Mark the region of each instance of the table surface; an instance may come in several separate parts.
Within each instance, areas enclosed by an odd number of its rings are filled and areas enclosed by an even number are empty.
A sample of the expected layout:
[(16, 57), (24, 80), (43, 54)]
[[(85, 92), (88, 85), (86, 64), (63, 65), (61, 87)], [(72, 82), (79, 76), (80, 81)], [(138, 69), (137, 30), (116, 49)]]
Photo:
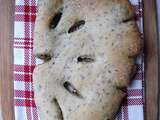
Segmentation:
[[(158, 14), (158, 29), (159, 31), (158, 30), (159, 42), (159, 49), (158, 47), (159, 55), (160, 57), (160, 0), (157, 0), (157, 8), (158, 12), (157, 10)], [(159, 120), (160, 118), (160, 76), (159, 79), (159, 85), (158, 89), (159, 88), (158, 92), (159, 96), (158, 94), (159, 106)], [(159, 69), (160, 67), (160, 62), (159, 64)], [(160, 69), (159, 71), (159, 76), (160, 74)], [(160, 60), (159, 59), (159, 61), (160, 61)]]
[[(160, 104), (159, 92), (160, 86), (159, 88), (160, 83), (159, 82), (160, 68), (159, 59), (160, 55), (159, 53), (160, 49), (159, 44), (160, 32), (158, 32), (158, 26), (160, 31), (160, 24), (158, 24), (157, 19), (159, 19), (160, 21), (160, 8), (155, 6), (159, 3), (160, 5), (160, 0), (144, 0), (144, 33), (145, 41), (144, 45), (145, 59), (145, 95), (146, 99), (145, 106), (145, 120), (159, 120), (160, 118), (160, 110), (159, 112)], [(2, 111), (3, 116), (3, 120), (14, 120), (13, 98), (13, 72), (12, 74), (13, 68), (13, 47), (14, 23), (14, 0), (0, 0), (0, 11), (4, 11), (0, 13), (0, 102), (2, 106), (3, 110)], [(159, 13), (158, 11), (158, 18), (156, 12), (158, 9)]]
[[(159, 36), (158, 28), (159, 26), (158, 17), (160, 17), (160, 16), (156, 16), (158, 15), (157, 12), (159, 10), (158, 6), (159, 0), (144, 0), (144, 49), (145, 59), (144, 57), (145, 63), (145, 120), (158, 120), (160, 119), (159, 114), (160, 116), (159, 105), (160, 101), (159, 96), (159, 91), (160, 85), (159, 87), (160, 71), (160, 65), (159, 61), (160, 55), (159, 53), (160, 49), (159, 41), (160, 43)], [(157, 1), (157, 5), (156, 3)]]

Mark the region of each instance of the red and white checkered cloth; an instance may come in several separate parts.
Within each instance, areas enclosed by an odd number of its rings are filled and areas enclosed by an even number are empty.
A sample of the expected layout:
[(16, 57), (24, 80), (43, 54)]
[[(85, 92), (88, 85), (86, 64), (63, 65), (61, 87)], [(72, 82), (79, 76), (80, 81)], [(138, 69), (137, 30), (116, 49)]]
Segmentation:
[[(32, 81), (32, 73), (35, 66), (35, 65), (40, 63), (43, 62), (35, 58), (32, 53), (33, 43), (33, 34), (34, 24), (36, 16), (36, 10), (37, 0), (16, 0), (14, 30), (15, 30), (14, 35), (14, 92), (15, 114), (15, 119), (18, 120), (38, 120), (38, 116), (34, 100), (34, 97)], [(144, 120), (144, 113), (143, 115), (144, 107), (144, 102), (143, 89), (144, 91), (143, 82), (143, 73), (144, 69), (143, 60), (143, 55), (140, 55), (137, 61), (138, 66), (138, 70), (136, 75), (132, 84), (128, 89), (128, 97), (124, 100), (123, 105), (121, 108), (121, 110), (117, 116), (116, 120)], [(131, 0), (131, 1), (134, 6), (137, 16), (137, 22), (139, 26), (139, 28), (143, 37), (143, 30), (142, 9), (142, 0)]]

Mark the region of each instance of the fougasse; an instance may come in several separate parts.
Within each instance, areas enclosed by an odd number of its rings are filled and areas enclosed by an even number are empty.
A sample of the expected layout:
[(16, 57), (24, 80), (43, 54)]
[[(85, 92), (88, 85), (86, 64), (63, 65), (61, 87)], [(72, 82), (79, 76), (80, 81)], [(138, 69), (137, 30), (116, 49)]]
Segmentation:
[(117, 112), (122, 101), (126, 94), (124, 90), (129, 84), (136, 70), (135, 60), (137, 55), (140, 53), (141, 49), (140, 35), (136, 24), (134, 11), (132, 6), (128, 0), (54, 0), (38, 0), (38, 12), (35, 25), (34, 36), (34, 53), (36, 57), (44, 60), (44, 63), (36, 67), (33, 74), (33, 81), (35, 93), (35, 99), (39, 115), (41, 120), (112, 120), (114, 116)]

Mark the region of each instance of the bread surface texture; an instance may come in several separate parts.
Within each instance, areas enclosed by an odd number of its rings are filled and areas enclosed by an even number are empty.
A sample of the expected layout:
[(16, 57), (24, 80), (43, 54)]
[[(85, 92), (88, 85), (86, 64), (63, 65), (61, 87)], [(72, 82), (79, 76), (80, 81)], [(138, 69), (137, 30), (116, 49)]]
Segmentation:
[(38, 11), (35, 25), (34, 36), (34, 54), (39, 58), (45, 61), (43, 64), (36, 66), (33, 75), (33, 82), (35, 94), (35, 99), (39, 115), (41, 120), (112, 120), (120, 106), (121, 103), (126, 94), (121, 88), (127, 88), (136, 70), (135, 59), (140, 52), (141, 48), (141, 42), (137, 25), (134, 19), (134, 11), (129, 1), (127, 0), (52, 0), (38, 0)]

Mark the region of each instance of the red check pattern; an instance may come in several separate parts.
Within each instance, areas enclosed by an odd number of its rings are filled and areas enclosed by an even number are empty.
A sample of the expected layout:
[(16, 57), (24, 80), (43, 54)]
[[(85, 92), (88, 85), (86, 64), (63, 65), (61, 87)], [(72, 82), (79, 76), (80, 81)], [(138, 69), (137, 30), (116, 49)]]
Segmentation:
[[(15, 15), (15, 23), (14, 44), (14, 96), (15, 110), (15, 114), (16, 120), (38, 120), (38, 116), (35, 103), (34, 100), (34, 95), (32, 81), (32, 73), (36, 64), (40, 63), (41, 61), (35, 58), (36, 57), (32, 54), (33, 46), (33, 35), (34, 25), (36, 17), (36, 11), (37, 0), (16, 0)], [(137, 74), (136, 74), (131, 86), (127, 89), (128, 96), (124, 100), (123, 104), (120, 111), (115, 119), (118, 120), (143, 120), (143, 112), (144, 98), (143, 94), (144, 84), (144, 79), (143, 73), (144, 69), (143, 60), (143, 55), (141, 55), (137, 60), (138, 69)], [(142, 13), (143, 15), (142, 6), (142, 0), (130, 0), (134, 7), (136, 14), (137, 23), (141, 32), (141, 37), (143, 40), (143, 24)]]

